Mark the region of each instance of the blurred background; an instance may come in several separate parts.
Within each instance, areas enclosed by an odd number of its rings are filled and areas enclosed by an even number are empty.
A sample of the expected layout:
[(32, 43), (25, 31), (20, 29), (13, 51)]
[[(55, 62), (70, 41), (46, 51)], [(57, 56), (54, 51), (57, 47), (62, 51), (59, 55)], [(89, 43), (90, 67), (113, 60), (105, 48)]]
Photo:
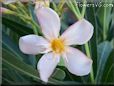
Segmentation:
[[(2, 18), (2, 40), (0, 40), (2, 44), (2, 85), (38, 85), (45, 84), (45, 83), (40, 80), (38, 72), (36, 68), (37, 63), (42, 55), (36, 55), (38, 56), (30, 55), (26, 55), (21, 52), (19, 48), (18, 42), (20, 37), (28, 34), (32, 34), (34, 33), (34, 29), (36, 29), (39, 35), (42, 35), (40, 31), (40, 27), (36, 18), (36, 16), (34, 13), (35, 3), (34, 5), (34, 0), (28, 0), (24, 2), (22, 1), (15, 1), (10, 3), (3, 2), (9, 0), (4, 0), (2, 1), (1, 2), (2, 8), (6, 8), (7, 10), (0, 9), (0, 13), (2, 13), (1, 20)], [(76, 76), (72, 74), (66, 69), (62, 63), (62, 60), (60, 63), (57, 67), (53, 74), (50, 78), (48, 83), (47, 84), (52, 84), (56, 85), (61, 84), (61, 85), (65, 85), (90, 84), (114, 84), (114, 1), (112, 0), (108, 1), (104, 0), (102, 1), (97, 0), (99, 1), (88, 1), (85, 3), (86, 7), (84, 14), (84, 18), (86, 19), (93, 24), (94, 28), (94, 34), (92, 38), (88, 43), (89, 48), (90, 50), (90, 54), (93, 60), (93, 72), (94, 82), (91, 81), (91, 75), (84, 76), (82, 77)], [(47, 6), (53, 9), (57, 12), (61, 19), (61, 33), (63, 33), (67, 28), (68, 27), (77, 21), (78, 19), (75, 13), (77, 8), (78, 8), (80, 12), (82, 11), (83, 7), (84, 1), (72, 0), (52, 0), (49, 2), (45, 0), (39, 0), (43, 3), (45, 2), (48, 3), (44, 6)], [(86, 54), (85, 44), (80, 46), (74, 46), (82, 51)]]

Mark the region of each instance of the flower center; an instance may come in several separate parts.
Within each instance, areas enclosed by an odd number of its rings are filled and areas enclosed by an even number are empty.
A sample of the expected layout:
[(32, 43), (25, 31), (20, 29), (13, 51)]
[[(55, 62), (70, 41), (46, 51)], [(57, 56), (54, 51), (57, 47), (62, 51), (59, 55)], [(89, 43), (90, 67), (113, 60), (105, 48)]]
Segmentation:
[(64, 51), (65, 45), (64, 47), (64, 42), (60, 39), (54, 39), (53, 41), (52, 39), (51, 46), (52, 50), (56, 53), (62, 53)]

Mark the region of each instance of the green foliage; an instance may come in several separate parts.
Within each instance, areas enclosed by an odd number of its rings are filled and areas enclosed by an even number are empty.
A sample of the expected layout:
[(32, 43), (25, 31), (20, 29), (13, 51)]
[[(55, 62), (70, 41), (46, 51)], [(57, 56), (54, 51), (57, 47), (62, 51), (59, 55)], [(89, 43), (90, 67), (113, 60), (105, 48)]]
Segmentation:
[[(64, 65), (63, 59), (62, 58), (60, 62), (52, 75), (49, 79), (49, 80), (48, 84), (52, 84), (57, 85), (57, 84), (68, 85), (72, 84), (73, 85), (84, 83), (85, 84), (90, 83), (95, 84), (110, 83), (114, 83), (114, 76), (113, 78), (114, 68), (114, 7), (91, 7), (83, 8), (82, 15), (80, 15), (80, 7), (76, 6), (75, 8), (75, 5), (74, 0), (71, 0), (63, 4), (62, 2), (58, 4), (54, 2), (50, 4), (52, 4), (52, 8), (58, 13), (61, 18), (61, 28), (62, 28), (61, 32), (63, 32), (69, 26), (75, 22), (79, 18), (83, 18), (81, 17), (85, 15), (85, 19), (86, 19), (92, 23), (94, 27), (94, 34), (92, 38), (89, 42), (88, 45), (89, 50), (90, 48), (90, 54), (92, 58), (93, 62), (93, 74), (95, 81), (96, 82), (92, 82), (90, 76), (91, 78), (91, 74), (87, 76), (83, 77), (79, 77), (72, 74), (68, 72)], [(34, 6), (32, 3), (24, 4), (19, 3), (14, 5), (18, 6), (15, 12), (19, 15), (3, 15), (2, 18), (2, 41), (0, 41), (1, 42), (2, 42), (2, 70), (2, 84), (12, 85), (23, 84), (29, 85), (34, 84), (45, 84), (40, 79), (37, 68), (36, 69), (37, 63), (42, 55), (35, 56), (33, 55), (26, 55), (21, 52), (19, 48), (18, 41), (20, 37), (29, 34), (33, 34), (33, 33), (42, 35), (40, 29), (39, 24), (38, 26), (36, 16), (34, 13)], [(85, 52), (84, 46), (82, 44), (81, 49)], [(112, 3), (113, 5), (113, 2), (109, 2)], [(6, 5), (3, 6), (7, 7)], [(77, 47), (80, 48), (80, 47), (81, 46)], [(28, 20), (26, 19), (29, 18)]]
[(99, 44), (98, 47), (98, 59), (97, 64), (98, 62), (97, 66), (98, 64), (97, 69), (96, 82), (96, 83), (100, 83), (101, 79), (103, 76), (102, 76), (105, 69), (105, 65), (112, 50), (113, 49), (111, 43), (106, 41), (104, 42)]

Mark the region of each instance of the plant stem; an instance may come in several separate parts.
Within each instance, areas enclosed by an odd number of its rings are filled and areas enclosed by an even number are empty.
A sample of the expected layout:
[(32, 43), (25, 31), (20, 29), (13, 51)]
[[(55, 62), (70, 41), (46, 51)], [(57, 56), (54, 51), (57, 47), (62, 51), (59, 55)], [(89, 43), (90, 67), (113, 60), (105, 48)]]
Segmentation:
[(37, 23), (33, 20), (31, 20), (31, 21), (33, 28), (35, 34), (38, 35), (42, 35), (42, 33), (38, 24), (35, 24)]
[[(82, 12), (81, 11), (82, 17), (83, 18), (84, 17), (86, 9), (86, 6), (83, 5)], [(83, 4), (86, 4), (88, 2), (85, 0), (83, 0)]]
[(38, 32), (36, 27), (33, 23), (32, 21), (32, 23), (31, 26), (32, 24), (34, 34), (38, 35)]
[[(86, 53), (89, 58), (91, 58), (89, 47), (88, 43), (86, 43), (85, 46)], [(90, 78), (92, 83), (95, 83), (94, 76), (93, 68), (92, 66), (90, 74)]]
[[(32, 25), (33, 29), (33, 31), (36, 35), (40, 34), (41, 35), (40, 27), (36, 24), (36, 23), (31, 17), (20, 14), (10, 10), (9, 10), (5, 13), (8, 14), (14, 15), (19, 17), (24, 21), (27, 23)], [(26, 22), (26, 21), (27, 21), (28, 22)]]
[(63, 7), (65, 3), (65, 0), (61, 0), (58, 6), (58, 8), (60, 11)]
[[(86, 53), (88, 57), (92, 59), (91, 56), (89, 46), (87, 42), (85, 45), (85, 47)], [(90, 78), (92, 83), (95, 83), (94, 77), (93, 66), (92, 66), (90, 74)], [(81, 14), (82, 19), (83, 18), (85, 14), (86, 8), (87, 7), (83, 6)], [(83, 0), (83, 4), (86, 4), (87, 3), (86, 0)]]
[(75, 7), (76, 12), (81, 16), (81, 14), (78, 6), (76, 0), (73, 0), (73, 3)]
[(32, 19), (28, 17), (30, 16), (27, 16), (17, 13), (13, 11), (9, 11), (10, 13), (11, 14), (19, 17), (30, 21)]
[(76, 9), (75, 8), (75, 7), (72, 2), (72, 1), (69, 0), (66, 2), (68, 6), (74, 13), (76, 17), (80, 20), (81, 18), (80, 12), (79, 14)]
[(103, 27), (103, 40), (107, 39), (106, 38), (106, 7), (104, 7), (104, 14)]
[[(73, 7), (75, 6), (73, 5), (76, 4), (76, 1), (74, 0), (74, 4), (71, 2), (73, 1), (68, 0), (68, 4), (67, 2), (68, 7), (72, 10), (79, 20), (84, 17), (86, 9), (85, 5), (82, 9), (82, 12), (80, 13), (78, 6)], [(89, 47), (87, 42), (85, 45), (85, 47), (86, 53), (89, 58), (91, 58)], [(92, 83), (95, 83), (94, 76), (93, 68), (92, 66), (90, 74), (90, 78)], [(86, 4), (86, 0), (83, 0), (83, 4)]]

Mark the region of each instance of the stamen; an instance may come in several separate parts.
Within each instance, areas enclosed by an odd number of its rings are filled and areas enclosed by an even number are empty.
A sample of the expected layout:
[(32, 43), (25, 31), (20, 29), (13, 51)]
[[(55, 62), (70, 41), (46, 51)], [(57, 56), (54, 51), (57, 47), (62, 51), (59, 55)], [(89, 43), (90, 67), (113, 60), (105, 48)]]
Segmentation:
[(64, 47), (64, 42), (60, 39), (54, 39), (53, 41), (52, 39), (51, 46), (52, 50), (56, 53), (62, 53), (64, 51), (65, 45)]

